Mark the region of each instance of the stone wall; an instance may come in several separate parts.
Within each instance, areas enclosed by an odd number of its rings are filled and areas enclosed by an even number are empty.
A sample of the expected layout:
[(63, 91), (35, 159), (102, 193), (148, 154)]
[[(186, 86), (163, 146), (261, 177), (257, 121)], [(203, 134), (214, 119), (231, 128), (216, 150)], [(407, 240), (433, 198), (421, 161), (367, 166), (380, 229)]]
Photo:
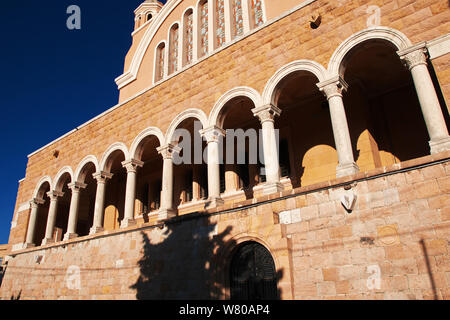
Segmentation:
[[(18, 217), (18, 208), (30, 200), (39, 180), (44, 176), (54, 177), (61, 168), (68, 166), (74, 171), (85, 156), (94, 155), (100, 160), (107, 147), (116, 142), (123, 142), (129, 147), (137, 135), (147, 127), (154, 126), (165, 132), (174, 118), (181, 112), (190, 107), (198, 108), (209, 114), (213, 106), (224, 93), (238, 86), (249, 86), (261, 93), (271, 76), (281, 67), (295, 60), (306, 59), (317, 61), (326, 67), (333, 52), (347, 37), (366, 28), (369, 15), (366, 11), (369, 5), (379, 5), (382, 11), (381, 25), (401, 30), (413, 43), (431, 40), (445, 34), (448, 30), (450, 14), (448, 10), (448, 2), (444, 0), (413, 1), (409, 0), (375, 1), (338, 1), (319, 0), (281, 19), (205, 60), (173, 78), (168, 80), (73, 132), (29, 157), (25, 178), (19, 185), (16, 207), (13, 220), (17, 222), (11, 230), (9, 244), (14, 245), (24, 243), (29, 211), (22, 211)], [(450, 96), (448, 82), (448, 58), (442, 57), (437, 61), (436, 72), (445, 98)], [(310, 16), (317, 13), (322, 14), (322, 26), (314, 31), (309, 26)], [(59, 150), (59, 157), (54, 159), (53, 154), (55, 150)], [(365, 167), (365, 163), (358, 163), (361, 167)]]
[[(229, 208), (221, 207), (206, 212), (182, 216), (163, 224), (142, 223), (136, 227), (82, 238), (45, 247), (20, 251), (10, 260), (0, 291), (0, 297), (5, 300), (20, 295), (20, 299), (162, 299), (209, 299), (226, 298), (228, 294), (228, 267), (235, 247), (244, 241), (256, 241), (266, 246), (273, 256), (279, 279), (280, 298), (288, 299), (450, 299), (449, 237), (450, 233), (450, 151), (347, 177), (235, 204)], [(357, 197), (355, 208), (350, 214), (341, 204), (342, 194), (352, 191)], [(78, 269), (80, 273), (79, 289), (75, 280)], [(379, 271), (380, 278), (379, 287), (374, 279)]]

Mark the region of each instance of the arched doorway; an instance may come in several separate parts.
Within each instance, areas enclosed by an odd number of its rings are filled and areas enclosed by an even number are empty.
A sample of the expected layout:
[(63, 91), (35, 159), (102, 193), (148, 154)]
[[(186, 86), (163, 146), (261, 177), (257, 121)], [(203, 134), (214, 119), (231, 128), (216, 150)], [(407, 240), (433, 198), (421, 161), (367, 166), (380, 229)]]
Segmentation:
[(277, 283), (277, 278), (275, 264), (270, 252), (263, 246), (256, 242), (247, 242), (236, 249), (231, 262), (230, 271), (230, 288), (231, 300), (274, 300), (279, 298)]

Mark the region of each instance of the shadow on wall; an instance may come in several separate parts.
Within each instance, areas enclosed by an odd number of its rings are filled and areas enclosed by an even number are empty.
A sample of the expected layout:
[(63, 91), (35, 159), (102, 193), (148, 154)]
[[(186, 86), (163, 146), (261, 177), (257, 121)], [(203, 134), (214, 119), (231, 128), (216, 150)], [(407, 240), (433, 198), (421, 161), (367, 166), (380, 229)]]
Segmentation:
[(199, 300), (217, 300), (229, 297), (229, 268), (233, 252), (235, 252), (237, 245), (234, 240), (229, 240), (232, 229), (231, 225), (218, 234), (216, 224), (211, 224), (207, 218), (196, 219), (172, 222), (162, 228), (149, 231), (141, 232), (142, 240), (142, 256), (138, 263), (140, 268), (140, 274), (138, 280), (130, 288), (136, 290), (136, 299), (141, 300), (182, 300), (186, 299)]

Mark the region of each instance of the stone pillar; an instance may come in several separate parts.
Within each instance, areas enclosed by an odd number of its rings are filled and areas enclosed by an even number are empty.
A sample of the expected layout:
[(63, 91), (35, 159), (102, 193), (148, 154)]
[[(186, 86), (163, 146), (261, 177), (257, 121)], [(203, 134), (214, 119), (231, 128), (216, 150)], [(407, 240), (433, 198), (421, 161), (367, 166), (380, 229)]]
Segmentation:
[(101, 171), (92, 175), (97, 181), (96, 196), (94, 214), (93, 226), (90, 230), (90, 235), (104, 231), (103, 226), (104, 210), (105, 196), (106, 184), (107, 180), (112, 178), (114, 174)]
[(37, 215), (39, 207), (39, 205), (41, 205), (45, 203), (45, 201), (41, 199), (33, 199), (30, 203), (31, 211), (28, 226), (26, 239), (25, 248), (28, 248), (35, 247), (34, 238), (36, 226)]
[(50, 199), (50, 204), (48, 216), (47, 221), (45, 237), (42, 242), (42, 245), (50, 244), (56, 242), (53, 238), (53, 233), (57, 214), (58, 198), (63, 197), (64, 193), (57, 191), (51, 191), (47, 193), (47, 194)]
[(216, 1), (208, 1), (208, 52), (209, 54), (213, 53), (216, 47), (216, 34), (217, 30), (216, 25), (216, 21), (213, 17), (217, 16), (216, 15)]
[(76, 182), (68, 185), (72, 192), (69, 215), (68, 230), (64, 237), (64, 241), (72, 239), (78, 237), (78, 234), (76, 234), (76, 230), (78, 219), (78, 211), (80, 194), (81, 190), (87, 188), (87, 184)]
[(125, 167), (127, 171), (126, 193), (125, 200), (125, 207), (124, 218), (121, 224), (121, 228), (126, 228), (136, 224), (134, 217), (135, 206), (136, 192), (137, 170), (138, 168), (143, 167), (144, 163), (141, 161), (132, 159), (127, 161), (122, 162), (123, 167)]
[(250, 1), (243, 1), (241, 2), (242, 6), (242, 11), (243, 23), (244, 31), (243, 29), (244, 34), (248, 33), (250, 31), (251, 27), (251, 21), (250, 14), (251, 6), (249, 2)]
[(233, 27), (233, 17), (231, 4), (231, 0), (224, 0), (224, 9), (225, 29), (225, 43), (228, 43), (232, 41)]
[(410, 71), (412, 76), (421, 108), (430, 138), (429, 144), (431, 154), (439, 153), (443, 151), (450, 150), (450, 139), (448, 131), (437, 95), (429, 72), (427, 66), (427, 51), (425, 43), (423, 43), (416, 46), (398, 52), (398, 54)]
[(262, 135), (264, 156), (266, 179), (266, 183), (263, 189), (263, 193), (266, 194), (274, 193), (283, 191), (284, 187), (280, 182), (280, 171), (278, 150), (279, 140), (278, 142), (274, 124), (275, 118), (281, 114), (281, 110), (270, 104), (268, 105), (262, 106), (252, 109), (253, 114), (260, 120), (262, 127)]
[(224, 203), (220, 196), (220, 162), (219, 155), (220, 139), (225, 136), (225, 131), (219, 127), (213, 126), (200, 131), (200, 134), (204, 137), (207, 142), (207, 154), (208, 160), (207, 164), (208, 172), (208, 207), (216, 207)]
[(348, 84), (340, 77), (339, 76), (317, 84), (318, 87), (328, 99), (331, 119), (336, 148), (339, 163), (336, 170), (338, 178), (358, 173), (359, 172), (359, 168), (355, 162), (347, 120), (343, 100), (343, 92), (348, 89)]
[(157, 148), (158, 153), (162, 155), (163, 159), (163, 169), (162, 186), (161, 203), (161, 207), (159, 213), (159, 220), (165, 220), (176, 216), (176, 211), (173, 207), (173, 156), (175, 152), (180, 152), (180, 148), (177, 147), (170, 144)]

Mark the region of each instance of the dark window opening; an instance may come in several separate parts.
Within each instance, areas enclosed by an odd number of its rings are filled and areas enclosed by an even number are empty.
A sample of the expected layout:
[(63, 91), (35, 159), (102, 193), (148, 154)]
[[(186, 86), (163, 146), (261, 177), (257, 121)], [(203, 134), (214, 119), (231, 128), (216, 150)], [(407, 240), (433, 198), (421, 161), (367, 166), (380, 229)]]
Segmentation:
[(287, 139), (282, 139), (280, 142), (280, 146), (279, 150), (280, 154), (280, 169), (281, 177), (289, 177), (291, 172), (289, 154), (289, 148)]

